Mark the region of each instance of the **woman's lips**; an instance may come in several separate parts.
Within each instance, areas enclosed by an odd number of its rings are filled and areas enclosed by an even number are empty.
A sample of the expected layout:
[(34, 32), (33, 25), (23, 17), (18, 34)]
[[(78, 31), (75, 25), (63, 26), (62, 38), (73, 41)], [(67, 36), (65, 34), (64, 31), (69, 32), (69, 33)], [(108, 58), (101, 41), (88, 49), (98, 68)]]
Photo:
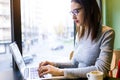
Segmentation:
[(78, 23), (80, 21), (76, 20), (75, 23)]

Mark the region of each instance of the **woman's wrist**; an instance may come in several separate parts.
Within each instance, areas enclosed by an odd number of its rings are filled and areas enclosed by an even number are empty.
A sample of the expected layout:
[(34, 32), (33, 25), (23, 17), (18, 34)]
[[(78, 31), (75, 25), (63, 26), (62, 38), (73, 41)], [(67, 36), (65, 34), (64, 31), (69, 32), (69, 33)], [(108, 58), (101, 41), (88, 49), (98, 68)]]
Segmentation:
[(59, 69), (60, 75), (60, 76), (64, 76), (64, 70), (63, 69)]

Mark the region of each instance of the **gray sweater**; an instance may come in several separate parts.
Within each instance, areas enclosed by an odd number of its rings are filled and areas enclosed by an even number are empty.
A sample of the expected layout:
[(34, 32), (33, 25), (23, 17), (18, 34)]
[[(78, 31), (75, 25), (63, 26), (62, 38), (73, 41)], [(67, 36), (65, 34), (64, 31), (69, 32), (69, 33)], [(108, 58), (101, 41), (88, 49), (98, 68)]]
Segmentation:
[(78, 40), (77, 34), (76, 36), (75, 47), (74, 51), (74, 55), (71, 61), (72, 62), (62, 63), (55, 63), (57, 67), (62, 68), (63, 68), (64, 72), (64, 76), (69, 78), (72, 77), (86, 77), (86, 73), (87, 73), (94, 70), (98, 70), (104, 72), (105, 77), (108, 73), (110, 69), (110, 67), (112, 56), (113, 51), (114, 41), (115, 34), (113, 29), (107, 26), (103, 26), (97, 38), (97, 39), (92, 42), (91, 40), (91, 36), (90, 35), (87, 39), (86, 34), (82, 39)]

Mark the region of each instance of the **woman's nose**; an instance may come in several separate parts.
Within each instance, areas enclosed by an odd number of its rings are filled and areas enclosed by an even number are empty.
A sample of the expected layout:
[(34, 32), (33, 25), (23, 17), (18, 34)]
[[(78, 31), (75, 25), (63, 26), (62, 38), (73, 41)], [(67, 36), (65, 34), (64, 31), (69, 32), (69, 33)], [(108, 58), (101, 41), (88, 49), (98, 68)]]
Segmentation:
[(71, 17), (74, 19), (76, 19), (76, 16), (74, 15)]

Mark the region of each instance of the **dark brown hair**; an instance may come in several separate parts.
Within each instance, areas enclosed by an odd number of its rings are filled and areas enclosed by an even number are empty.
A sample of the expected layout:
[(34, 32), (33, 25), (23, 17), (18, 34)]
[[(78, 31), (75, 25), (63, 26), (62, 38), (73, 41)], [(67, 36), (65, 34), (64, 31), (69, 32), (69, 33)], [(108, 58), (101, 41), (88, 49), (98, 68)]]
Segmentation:
[(88, 37), (91, 33), (91, 37), (92, 41), (95, 40), (98, 34), (99, 30), (101, 26), (101, 14), (100, 9), (96, 1), (97, 0), (71, 0), (71, 2), (75, 2), (79, 4), (83, 7), (84, 11), (84, 20), (83, 25), (84, 23), (85, 27), (82, 31), (81, 35), (78, 37), (80, 38), (84, 36), (86, 28), (88, 31)]

